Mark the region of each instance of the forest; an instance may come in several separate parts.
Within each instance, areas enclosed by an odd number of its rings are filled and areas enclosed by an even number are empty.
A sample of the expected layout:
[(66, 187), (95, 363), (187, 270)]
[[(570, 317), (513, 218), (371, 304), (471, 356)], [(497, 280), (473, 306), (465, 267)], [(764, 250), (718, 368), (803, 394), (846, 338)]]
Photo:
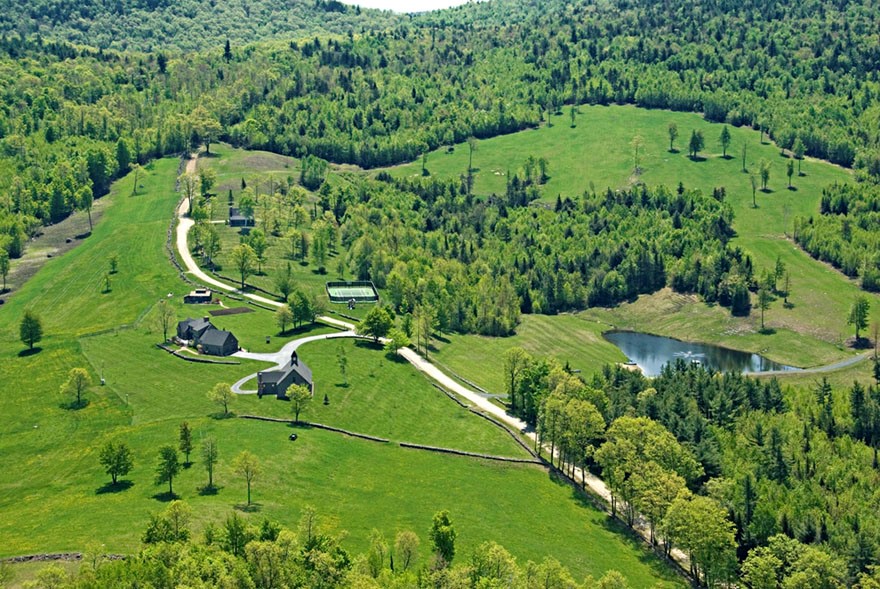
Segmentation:
[(538, 428), (541, 438), (553, 448), (559, 468), (575, 476), (574, 467), (597, 472), (610, 487), (623, 518), (632, 526), (638, 513), (649, 520), (652, 541), (669, 553), (674, 546), (689, 552), (693, 575), (707, 585), (736, 579), (738, 561), (740, 578), (752, 588), (877, 586), (876, 560), (880, 543), (880, 522), (874, 509), (880, 441), (880, 388), (856, 383), (848, 390), (835, 390), (823, 379), (811, 390), (784, 389), (775, 378), (760, 380), (732, 373), (721, 375), (681, 360), (667, 366), (659, 377), (652, 379), (619, 367), (608, 367), (594, 377), (583, 380), (552, 359), (534, 357), (518, 347), (504, 354), (511, 410)]
[(823, 192), (819, 215), (795, 219), (793, 237), (802, 248), (815, 258), (833, 265), (850, 277), (859, 278), (863, 289), (874, 292), (880, 291), (880, 222), (880, 194), (876, 187), (845, 185), (828, 186)]

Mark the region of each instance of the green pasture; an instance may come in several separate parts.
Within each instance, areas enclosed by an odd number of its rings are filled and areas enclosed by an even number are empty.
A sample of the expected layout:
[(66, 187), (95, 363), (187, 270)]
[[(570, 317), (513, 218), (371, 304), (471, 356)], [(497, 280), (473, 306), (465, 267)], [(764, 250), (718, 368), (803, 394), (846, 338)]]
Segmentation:
[[(752, 129), (729, 127), (732, 139), (727, 158), (722, 158), (720, 140), (722, 125), (707, 122), (697, 114), (641, 109), (630, 106), (582, 106), (574, 129), (565, 117), (552, 117), (552, 125), (478, 142), (474, 156), (476, 195), (504, 194), (508, 170), (514, 174), (530, 156), (548, 159), (550, 180), (541, 189), (545, 202), (589, 191), (622, 188), (638, 182), (675, 188), (679, 184), (708, 193), (722, 186), (735, 213), (735, 243), (751, 255), (759, 272), (773, 268), (778, 256), (791, 274), (790, 308), (777, 299), (765, 315), (766, 333), (760, 333), (760, 314), (754, 307), (750, 318), (732, 318), (726, 309), (707, 306), (692, 297), (670, 297), (660, 292), (611, 310), (591, 309), (583, 316), (619, 327), (714, 343), (763, 353), (776, 360), (799, 366), (814, 366), (843, 359), (852, 353), (844, 344), (852, 334), (845, 321), (853, 298), (862, 293), (856, 283), (830, 267), (811, 259), (788, 238), (795, 216), (817, 215), (822, 188), (831, 183), (851, 180), (850, 171), (811, 158), (802, 163), (802, 176), (793, 175), (793, 189), (787, 188), (786, 165), (789, 157)], [(461, 144), (450, 153), (443, 149), (429, 154), (427, 169), (435, 176), (458, 177), (467, 167), (469, 146)], [(758, 189), (753, 207), (750, 175), (742, 172), (741, 149), (747, 146), (746, 168), (756, 174), (761, 158), (772, 163), (767, 192)], [(450, 360), (451, 368), (464, 367), (476, 337), (452, 337), (449, 348), (441, 347), (441, 356), (466, 359), (462, 364)], [(703, 132), (706, 145), (697, 162), (690, 159), (686, 146), (694, 128)], [(420, 161), (390, 170), (400, 176), (421, 175)], [(641, 136), (640, 174), (634, 174), (633, 137)], [(522, 346), (537, 345), (529, 334), (528, 317), (520, 327)], [(669, 151), (668, 124), (675, 123), (679, 131), (674, 153)], [(479, 372), (500, 372), (500, 357), (495, 355)], [(565, 356), (568, 345), (547, 348), (546, 353)], [(869, 294), (875, 310), (880, 310), (880, 299)], [(498, 379), (480, 375), (485, 380)]]
[(503, 355), (511, 347), (522, 347), (534, 356), (543, 357), (553, 356), (563, 364), (568, 363), (572, 369), (579, 370), (586, 374), (594, 373), (607, 363), (622, 362), (627, 359), (617, 347), (602, 338), (602, 332), (609, 329), (608, 325), (585, 319), (577, 315), (565, 314), (556, 316), (536, 315), (523, 315), (515, 335), (507, 338), (497, 338), (475, 335), (450, 334), (434, 340), (435, 351), (428, 357), (443, 367), (493, 393), (505, 394), (505, 382), (503, 374)]
[[(97, 542), (109, 553), (135, 550), (150, 516), (165, 507), (165, 487), (152, 484), (158, 446), (177, 443), (179, 423), (189, 421), (197, 445), (208, 435), (219, 440), (221, 457), (216, 473), (218, 494), (199, 494), (207, 478), (195, 452), (192, 465), (174, 480), (174, 492), (193, 506), (197, 533), (209, 522), (220, 522), (236, 508), (254, 523), (266, 516), (293, 527), (307, 504), (348, 532), (344, 543), (354, 551), (363, 551), (374, 526), (390, 537), (406, 527), (420, 533), (425, 547), (432, 513), (450, 508), (459, 534), (459, 554), (465, 555), (482, 540), (498, 540), (521, 560), (555, 556), (577, 575), (600, 575), (609, 568), (621, 569), (635, 587), (682, 585), (667, 569), (568, 486), (552, 479), (544, 469), (424, 452), (348, 438), (334, 433), (302, 427), (297, 443), (288, 442), (289, 425), (223, 418), (205, 394), (218, 381), (232, 382), (265, 366), (253, 361), (227, 366), (189, 363), (158, 349), (157, 301), (171, 297), (180, 317), (204, 315), (212, 306), (183, 306), (179, 299), (192, 288), (179, 279), (163, 248), (176, 197), (173, 189), (177, 160), (156, 161), (143, 179), (144, 188), (132, 197), (129, 178), (114, 185), (107, 211), (91, 237), (60, 259), (52, 260), (3, 306), (4, 321), (0, 343), (0, 451), (7, 466), (0, 474), (0, 556), (41, 552), (86, 550)], [(455, 405), (408, 366), (385, 357), (385, 353), (347, 342), (349, 387), (341, 387), (334, 342), (303, 347), (304, 358), (312, 364), (319, 390), (330, 386), (330, 405), (314, 404), (302, 414), (306, 418), (394, 438), (496, 454), (523, 455), (506, 433)], [(245, 346), (259, 352), (278, 348), (289, 338), (332, 331), (323, 325), (280, 336), (271, 311), (213, 318), (217, 326), (235, 331)], [(133, 450), (135, 465), (125, 484), (112, 489), (98, 462), (99, 449), (109, 440), (124, 440)], [(232, 457), (245, 448), (258, 455), (264, 469), (254, 485), (255, 508), (244, 510), (245, 485), (231, 470)], [(86, 367), (92, 378), (85, 407), (72, 410), (58, 390), (72, 367)], [(43, 319), (45, 334), (36, 353), (24, 353), (16, 331), (24, 308), (33, 308)], [(250, 397), (234, 399), (232, 411), (289, 415), (287, 403)], [(113, 253), (119, 257), (119, 272), (112, 276), (110, 293), (94, 292)], [(223, 296), (228, 307), (241, 304)]]
[[(316, 396), (301, 414), (302, 419), (384, 438), (397, 442), (409, 442), (509, 457), (528, 457), (527, 453), (504, 431), (496, 427), (485, 427), (489, 423), (456, 404), (401, 358), (387, 357), (381, 349), (368, 342), (348, 339), (339, 339), (308, 343), (298, 350), (299, 358), (313, 370)], [(238, 404), (242, 412), (293, 419), (291, 404), (271, 398), (242, 397)], [(342, 375), (338, 360), (342, 354), (346, 360), (346, 375)], [(330, 404), (322, 404), (326, 393)]]

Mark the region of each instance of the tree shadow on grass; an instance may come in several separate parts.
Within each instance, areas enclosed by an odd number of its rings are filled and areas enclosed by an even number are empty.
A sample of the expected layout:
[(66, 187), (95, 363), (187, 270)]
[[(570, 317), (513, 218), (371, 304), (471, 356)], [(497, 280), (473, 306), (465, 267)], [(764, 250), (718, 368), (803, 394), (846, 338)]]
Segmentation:
[(698, 155), (696, 156), (689, 156), (689, 158), (692, 162), (699, 163), (706, 162), (707, 158), (703, 156)]
[(61, 403), (59, 407), (66, 410), (80, 410), (85, 408), (90, 404), (89, 400), (85, 399), (78, 400), (80, 401), (74, 400), (69, 402)]
[(218, 494), (222, 487), (217, 485), (212, 485), (210, 486), (206, 485), (198, 488), (197, 487), (197, 491), (200, 496), (213, 496)]
[(163, 502), (170, 502), (180, 498), (176, 493), (170, 493), (166, 491), (159, 493), (153, 495), (152, 498), (158, 501)]
[(354, 344), (359, 347), (378, 351), (384, 348), (383, 344), (380, 342), (376, 342), (371, 339), (357, 339)]
[(255, 513), (260, 512), (262, 508), (262, 504), (257, 502), (253, 502), (249, 505), (245, 504), (237, 504), (233, 507), (238, 511), (246, 513)]
[(94, 490), (96, 495), (119, 493), (128, 489), (134, 485), (133, 481), (127, 480), (119, 480), (115, 483), (108, 483)]
[(776, 329), (771, 327), (766, 327), (759, 329), (759, 333), (762, 335), (772, 335), (776, 333)]
[(213, 419), (218, 420), (232, 419), (236, 417), (236, 414), (232, 412), (226, 413), (220, 412), (216, 412), (208, 415)]
[(37, 346), (37, 347), (27, 349), (19, 352), (18, 356), (23, 358), (38, 354), (42, 351), (41, 347)]
[(798, 191), (798, 188), (795, 186), (788, 186), (788, 188), (787, 189), (792, 192), (794, 192)]
[(671, 154), (676, 154), (680, 153), (680, 150), (676, 148), (672, 148), (667, 150), (667, 152)]
[(720, 158), (726, 160), (731, 160), (735, 158), (732, 155), (728, 154), (720, 156), (722, 157)]
[(765, 194), (770, 194), (774, 192), (774, 190), (768, 187), (759, 189), (760, 191), (761, 192)]

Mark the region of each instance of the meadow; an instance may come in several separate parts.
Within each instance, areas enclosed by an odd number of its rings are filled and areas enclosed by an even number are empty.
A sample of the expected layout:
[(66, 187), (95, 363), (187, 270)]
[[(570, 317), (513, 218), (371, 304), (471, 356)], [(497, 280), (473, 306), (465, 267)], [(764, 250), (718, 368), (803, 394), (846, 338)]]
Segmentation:
[[(343, 545), (357, 552), (366, 549), (370, 529), (378, 528), (388, 536), (409, 527), (426, 539), (432, 513), (447, 507), (454, 517), (462, 556), (485, 539), (499, 541), (521, 560), (554, 556), (579, 576), (620, 568), (635, 587), (682, 586), (680, 580), (570, 486), (554, 479), (542, 468), (436, 454), (355, 439), (317, 429), (300, 428), (297, 442), (288, 442), (289, 425), (225, 418), (205, 394), (216, 382), (232, 382), (263, 367), (256, 361), (224, 366), (187, 363), (155, 347), (161, 336), (155, 305), (171, 293), (179, 317), (203, 315), (210, 307), (180, 306), (180, 297), (192, 287), (180, 280), (167, 257), (165, 237), (177, 197), (173, 190), (177, 159), (156, 161), (142, 178), (143, 187), (133, 196), (129, 177), (113, 185), (102, 220), (90, 238), (59, 259), (52, 259), (3, 306), (0, 348), (0, 414), (0, 450), (8, 466), (0, 474), (0, 556), (42, 552), (99, 549), (112, 553), (136, 550), (150, 516), (166, 507), (165, 485), (153, 485), (157, 449), (164, 444), (176, 445), (180, 422), (189, 422), (197, 445), (209, 435), (219, 440), (218, 493), (201, 494), (207, 476), (195, 451), (192, 465), (174, 478), (174, 492), (193, 507), (197, 535), (208, 522), (219, 523), (236, 508), (254, 524), (267, 517), (294, 527), (304, 506), (311, 505), (346, 534)], [(327, 387), (331, 402), (325, 407), (318, 398), (302, 417), (395, 439), (512, 456), (524, 454), (506, 433), (455, 405), (409, 366), (387, 358), (383, 352), (346, 341), (348, 387), (342, 386), (336, 358), (337, 343), (304, 346), (304, 359), (312, 364), (319, 392)], [(219, 317), (214, 323), (237, 333), (243, 346), (260, 352), (278, 348), (287, 338), (332, 331), (318, 324), (280, 337), (272, 312), (256, 309), (251, 313)], [(97, 461), (101, 446), (111, 440), (124, 441), (133, 449), (134, 469), (114, 488)], [(232, 457), (245, 448), (260, 458), (263, 472), (254, 485), (255, 506), (245, 507), (245, 482), (231, 471)], [(92, 378), (85, 407), (73, 410), (59, 390), (72, 367), (86, 367)], [(27, 353), (18, 339), (18, 320), (25, 309), (33, 309), (43, 320), (44, 336), (35, 353)], [(233, 412), (290, 416), (289, 405), (272, 399), (235, 398)], [(107, 293), (101, 283), (114, 254), (120, 260)], [(242, 304), (224, 297), (227, 307)]]
[[(731, 141), (727, 158), (722, 157), (720, 124), (709, 123), (696, 114), (640, 109), (630, 106), (581, 106), (573, 129), (567, 117), (551, 116), (552, 125), (478, 142), (473, 155), (475, 195), (504, 194), (508, 173), (516, 173), (530, 156), (548, 159), (550, 178), (541, 189), (542, 201), (552, 204), (558, 196), (571, 198), (586, 191), (622, 188), (637, 184), (695, 187), (706, 193), (723, 186), (735, 214), (733, 243), (750, 254), (758, 271), (774, 268), (778, 257), (791, 274), (790, 306), (784, 306), (782, 300), (774, 300), (765, 315), (767, 330), (760, 332), (760, 314), (754, 306), (749, 318), (732, 317), (727, 309), (705, 305), (693, 297), (681, 296), (664, 290), (612, 309), (590, 309), (578, 315), (591, 322), (696, 341), (704, 341), (767, 355), (770, 359), (801, 367), (819, 366), (843, 359), (854, 353), (844, 345), (851, 332), (845, 321), (853, 299), (862, 292), (853, 280), (808, 256), (788, 238), (795, 217), (817, 215), (823, 186), (853, 180), (850, 171), (811, 158), (802, 162), (802, 176), (795, 173), (790, 190), (785, 172), (789, 156), (753, 129), (729, 127)], [(572, 319), (562, 316), (539, 319), (559, 340), (535, 332), (534, 318), (524, 317), (516, 336), (495, 344), (494, 361), (469, 363), (477, 347), (486, 343), (479, 336), (450, 336), (450, 345), (440, 345), (440, 359), (466, 378), (496, 387), (501, 377), (500, 352), (514, 345), (569, 359), (573, 342), (567, 340)], [(428, 154), (427, 168), (433, 176), (455, 179), (467, 170), (469, 146), (462, 143), (450, 151), (443, 149)], [(768, 191), (756, 190), (754, 208), (750, 176), (742, 171), (741, 149), (746, 145), (746, 169), (755, 174), (762, 159), (772, 163)], [(686, 152), (691, 130), (702, 131), (706, 146), (696, 161)], [(602, 348), (608, 343), (587, 338), (573, 345), (594, 350), (593, 354), (608, 361), (615, 356)], [(421, 161), (388, 170), (399, 177), (421, 175)], [(641, 136), (640, 173), (635, 175), (633, 139)], [(668, 124), (675, 123), (680, 133), (673, 151), (669, 150)], [(880, 299), (870, 294), (873, 318), (880, 317)]]

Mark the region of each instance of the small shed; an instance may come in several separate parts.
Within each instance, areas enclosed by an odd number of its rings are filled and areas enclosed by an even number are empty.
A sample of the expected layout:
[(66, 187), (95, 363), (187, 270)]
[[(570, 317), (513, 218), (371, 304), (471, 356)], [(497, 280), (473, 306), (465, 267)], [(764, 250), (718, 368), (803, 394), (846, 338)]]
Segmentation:
[(299, 360), (295, 350), (290, 361), (284, 368), (277, 370), (258, 372), (258, 396), (274, 395), (279, 399), (286, 399), (286, 392), (291, 385), (299, 385), (306, 386), (313, 394), (314, 388), (311, 370), (307, 365)]
[(182, 340), (191, 340), (196, 341), (209, 329), (214, 329), (208, 318), (195, 319), (189, 318), (178, 323), (177, 330), (177, 337)]
[(231, 332), (223, 330), (219, 330), (212, 327), (203, 333), (197, 342), (202, 352), (209, 355), (222, 356), (227, 356), (236, 352), (239, 346), (237, 338)]
[(192, 291), (188, 294), (184, 296), (184, 304), (204, 304), (212, 302), (212, 290), (200, 288)]
[(229, 225), (233, 227), (250, 227), (254, 226), (254, 220), (241, 214), (238, 208), (233, 207), (229, 207)]

